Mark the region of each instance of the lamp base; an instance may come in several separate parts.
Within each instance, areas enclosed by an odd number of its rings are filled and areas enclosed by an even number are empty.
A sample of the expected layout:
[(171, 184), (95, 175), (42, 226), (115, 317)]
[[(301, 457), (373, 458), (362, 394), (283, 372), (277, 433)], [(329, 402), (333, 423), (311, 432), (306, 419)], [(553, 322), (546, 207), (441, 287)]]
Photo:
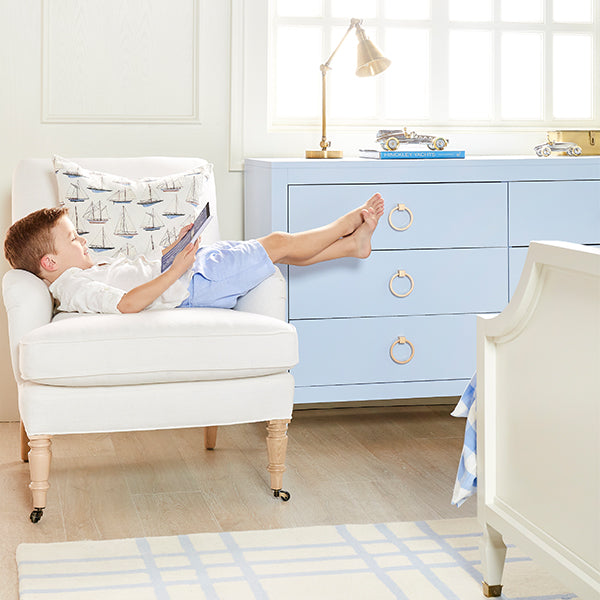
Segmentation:
[(343, 158), (343, 150), (306, 150), (305, 155), (306, 158), (319, 159), (336, 159)]

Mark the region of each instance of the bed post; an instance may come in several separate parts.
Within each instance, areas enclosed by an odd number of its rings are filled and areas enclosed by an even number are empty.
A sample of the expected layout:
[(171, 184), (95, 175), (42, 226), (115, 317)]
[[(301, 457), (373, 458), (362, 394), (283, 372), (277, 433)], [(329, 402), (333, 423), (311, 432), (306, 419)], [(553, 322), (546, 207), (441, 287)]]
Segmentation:
[(485, 597), (497, 597), (501, 596), (502, 585), (501, 584), (507, 548), (500, 533), (493, 529), (489, 524), (485, 524), (483, 534), (482, 549), (483, 593)]

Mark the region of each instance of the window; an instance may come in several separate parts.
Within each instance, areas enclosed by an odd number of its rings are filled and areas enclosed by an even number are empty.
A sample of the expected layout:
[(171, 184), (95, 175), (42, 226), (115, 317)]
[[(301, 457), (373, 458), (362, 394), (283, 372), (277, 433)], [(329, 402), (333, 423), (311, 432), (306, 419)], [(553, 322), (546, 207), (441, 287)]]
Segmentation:
[(588, 126), (597, 121), (598, 57), (594, 55), (595, 39), (599, 37), (596, 0), (304, 0), (272, 0), (271, 5), (271, 125), (276, 126), (307, 124), (319, 119), (320, 111), (320, 78), (318, 68), (342, 37), (352, 17), (363, 18), (368, 35), (392, 61), (392, 66), (383, 74), (373, 78), (359, 79), (354, 76), (356, 43), (348, 38), (333, 60), (328, 78), (328, 119), (331, 123), (350, 124), (369, 120), (383, 125), (409, 121), (412, 125), (455, 126)]
[(330, 64), (332, 70), (328, 75), (327, 109), (328, 137), (350, 157), (359, 148), (372, 146), (377, 128), (407, 127), (452, 137), (454, 147), (466, 147), (471, 154), (529, 154), (533, 145), (544, 142), (545, 132), (554, 129), (600, 129), (600, 0), (301, 0), (232, 0), (232, 77), (231, 168), (241, 168), (245, 156), (302, 156), (307, 148), (318, 148), (321, 117), (321, 77), (319, 68), (339, 42), (353, 18), (361, 18), (367, 34), (393, 62), (389, 69), (376, 77), (355, 77), (356, 38), (352, 31)]

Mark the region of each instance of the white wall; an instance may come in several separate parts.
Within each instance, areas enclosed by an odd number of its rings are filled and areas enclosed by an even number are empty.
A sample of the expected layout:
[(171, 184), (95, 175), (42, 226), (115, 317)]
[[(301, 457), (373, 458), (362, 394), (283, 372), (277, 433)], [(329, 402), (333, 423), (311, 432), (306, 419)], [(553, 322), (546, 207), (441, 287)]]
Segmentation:
[[(243, 234), (243, 204), (242, 173), (229, 171), (230, 39), (230, 0), (0, 0), (0, 232), (3, 239), (10, 222), (10, 193), (12, 172), (19, 160), (26, 157), (50, 157), (55, 153), (66, 157), (163, 155), (202, 156), (214, 164), (219, 204), (219, 217), (223, 238), (240, 238)], [(6, 316), (2, 305), (0, 312), (0, 420), (18, 420), (15, 387), (8, 350)], [(9, 268), (1, 252), (0, 277)]]

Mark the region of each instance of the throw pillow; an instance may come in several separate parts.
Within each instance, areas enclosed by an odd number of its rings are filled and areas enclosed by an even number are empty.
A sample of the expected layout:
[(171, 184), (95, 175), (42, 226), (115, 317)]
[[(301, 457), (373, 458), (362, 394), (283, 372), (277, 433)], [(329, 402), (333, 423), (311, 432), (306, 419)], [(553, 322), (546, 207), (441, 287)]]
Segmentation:
[(160, 255), (162, 249), (174, 242), (183, 226), (193, 221), (198, 213), (210, 199), (211, 186), (207, 183), (212, 177), (212, 164), (206, 163), (190, 171), (159, 178), (132, 180), (115, 175), (86, 169), (74, 162), (55, 155), (54, 165), (58, 186), (59, 202), (68, 207), (70, 217), (80, 235), (85, 238), (95, 261), (101, 260), (105, 255), (115, 256), (123, 253), (131, 257), (140, 254), (155, 258)]

